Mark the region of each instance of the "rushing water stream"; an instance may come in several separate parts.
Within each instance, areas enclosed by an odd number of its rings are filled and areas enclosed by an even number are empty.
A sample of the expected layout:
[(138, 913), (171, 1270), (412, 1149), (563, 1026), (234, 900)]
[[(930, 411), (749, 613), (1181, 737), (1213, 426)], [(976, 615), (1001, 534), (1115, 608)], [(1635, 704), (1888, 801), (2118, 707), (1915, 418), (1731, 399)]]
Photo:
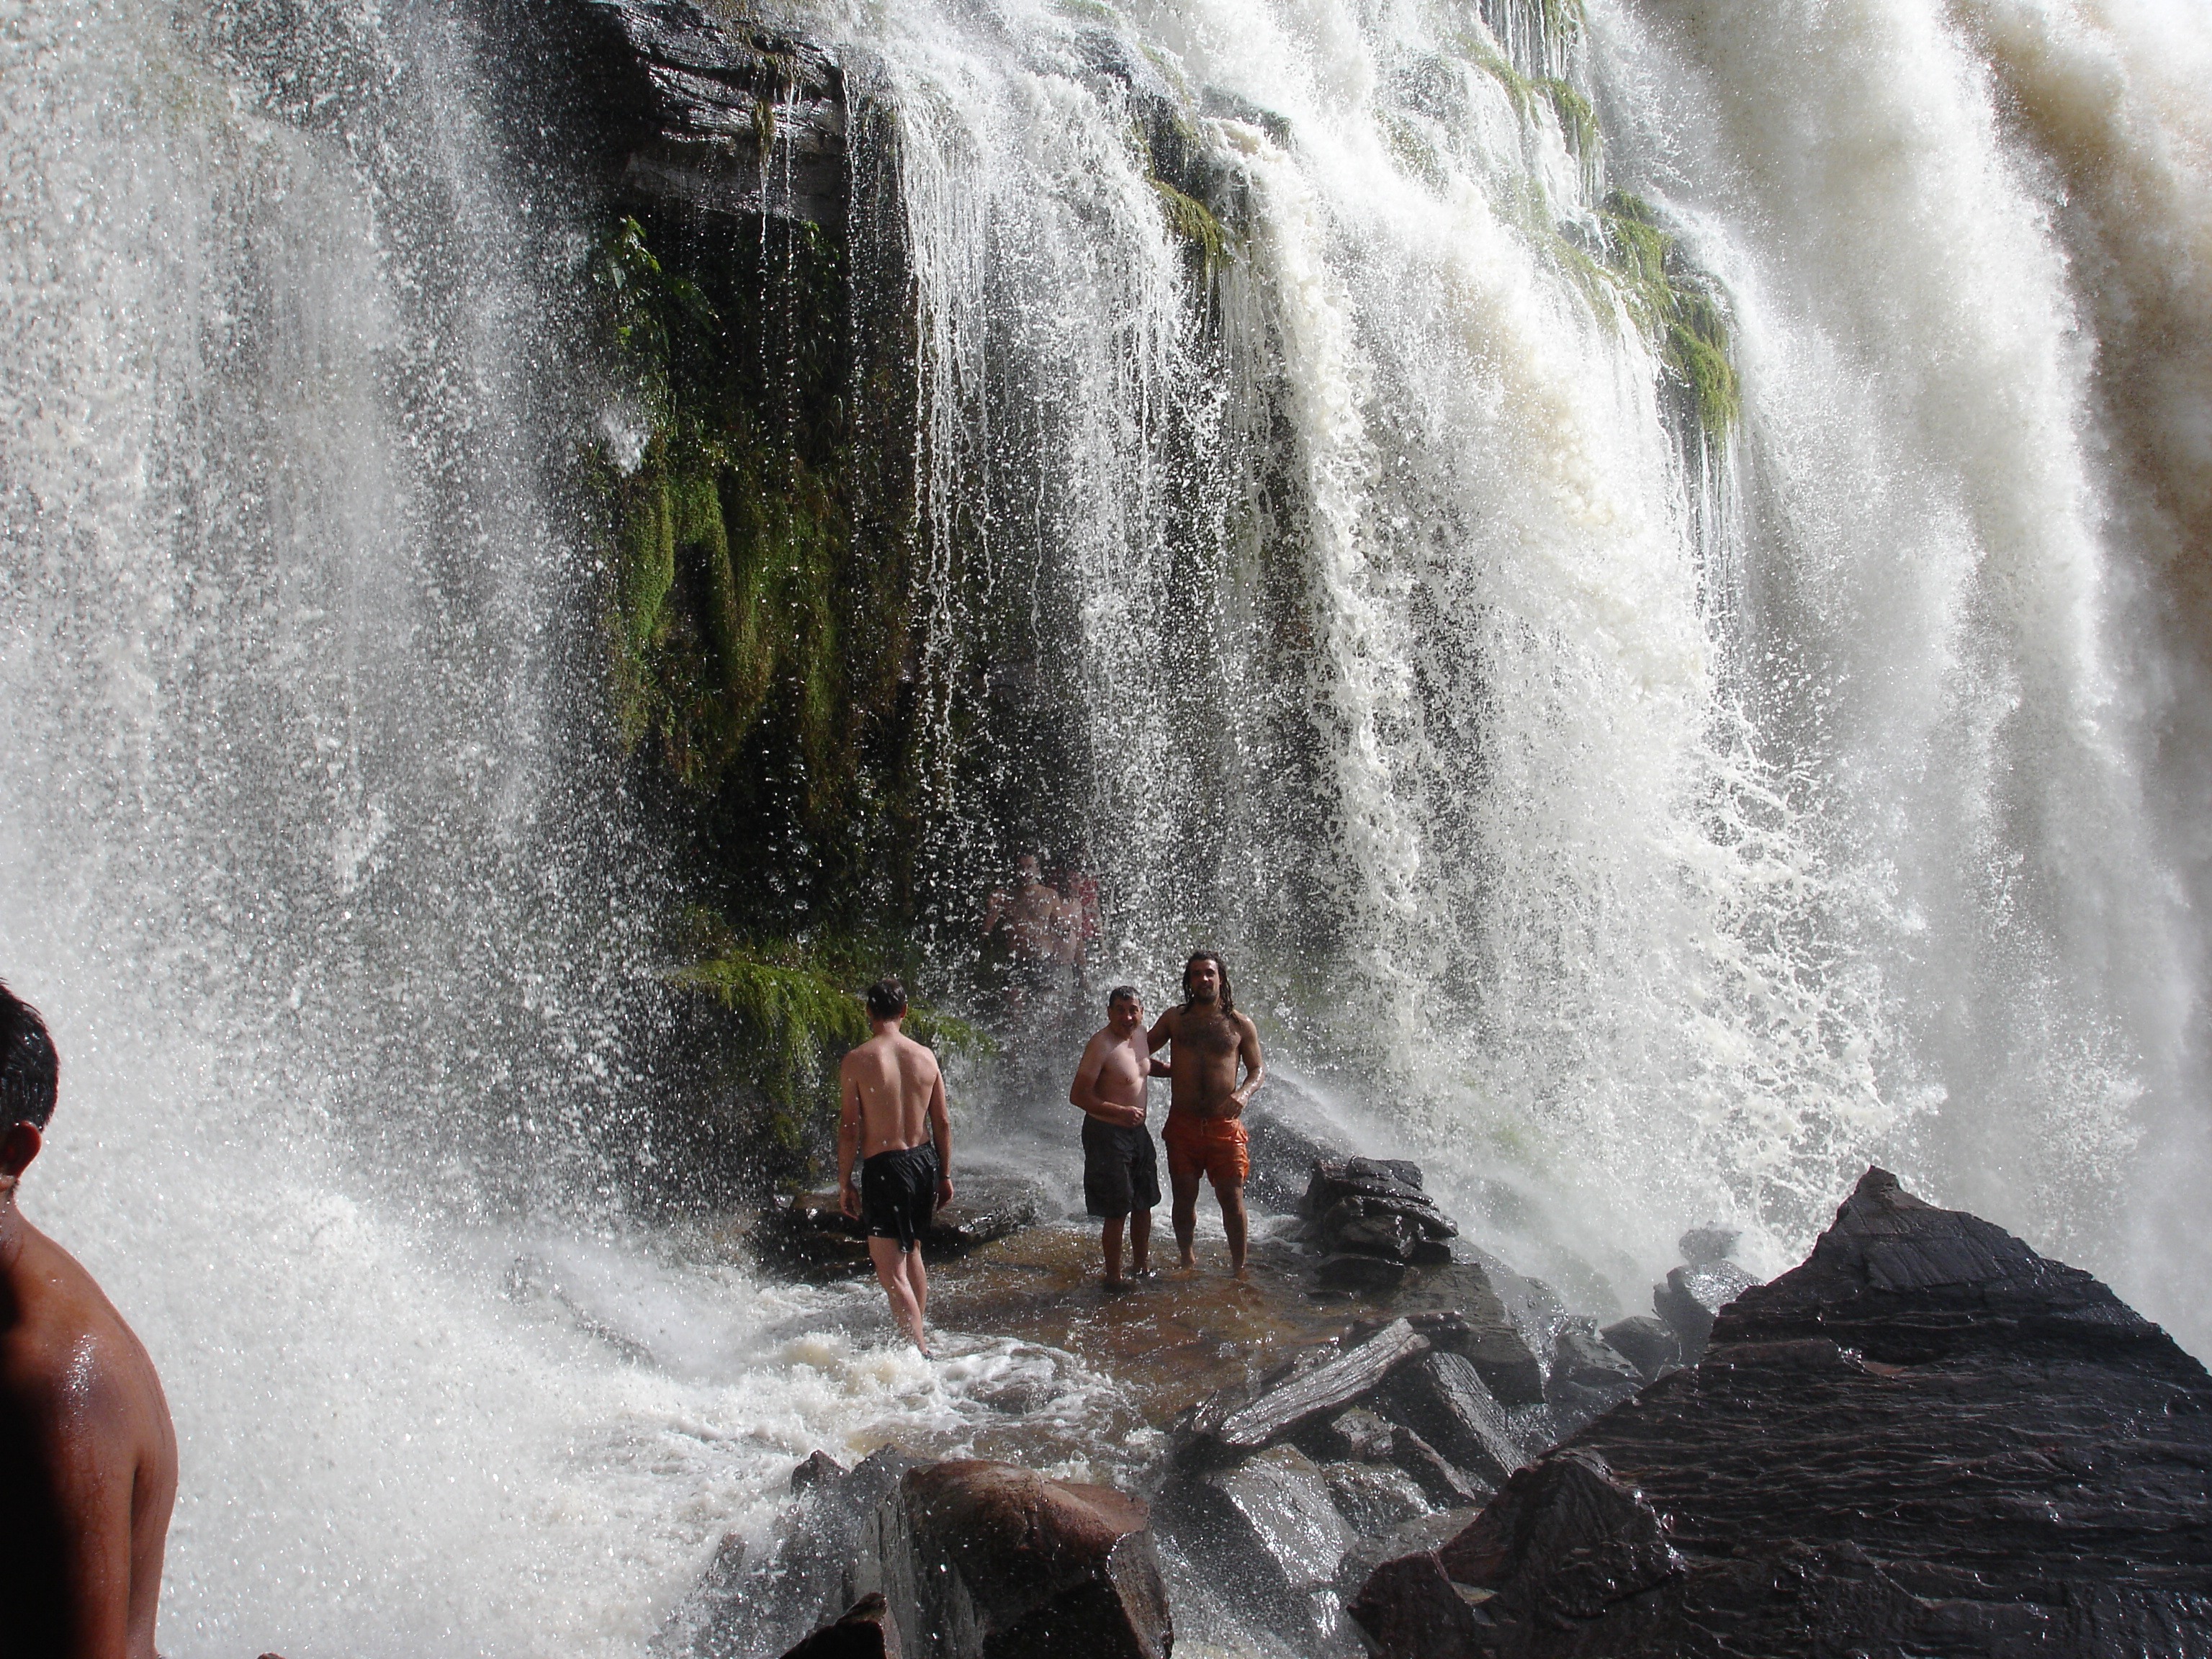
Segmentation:
[[(2080, 0), (1591, 0), (1583, 27), (1523, 3), (901, 3), (806, 15), (898, 112), (908, 242), (922, 302), (927, 683), (945, 770), (976, 731), (959, 560), (1036, 617), (1030, 696), (1074, 711), (1070, 795), (1110, 904), (1109, 956), (1156, 996), (1192, 942), (1219, 941), (1275, 1050), (1354, 1127), (1421, 1158), (1472, 1231), (1595, 1311), (1633, 1310), (1685, 1222), (1729, 1214), (1768, 1271), (1790, 1262), (1869, 1158), (2100, 1274), (2202, 1354), (2205, 1232), (2206, 552), (2212, 520), (2212, 28), (2200, 6)], [(1052, 1413), (1112, 1423), (1111, 1386), (1068, 1354), (972, 1331), (935, 1371), (884, 1346), (865, 1297), (759, 1284), (712, 1243), (623, 1223), (604, 1181), (621, 1140), (654, 851), (623, 805), (596, 697), (590, 544), (563, 473), (605, 413), (586, 360), (587, 225), (501, 73), (501, 28), (461, 3), (0, 0), (0, 973), (47, 1012), (64, 1059), (63, 1106), (24, 1200), (106, 1284), (162, 1367), (185, 1448), (163, 1638), (174, 1655), (641, 1652), (727, 1529), (758, 1532), (793, 1456), (896, 1430), (964, 1444), (1013, 1379)], [(1583, 266), (1613, 188), (1650, 201), (1731, 320), (1742, 418), (1706, 437)], [(1242, 214), (1200, 280), (1129, 138), (1133, 97), (1167, 98)], [(937, 891), (988, 881), (1002, 828), (947, 784)]]

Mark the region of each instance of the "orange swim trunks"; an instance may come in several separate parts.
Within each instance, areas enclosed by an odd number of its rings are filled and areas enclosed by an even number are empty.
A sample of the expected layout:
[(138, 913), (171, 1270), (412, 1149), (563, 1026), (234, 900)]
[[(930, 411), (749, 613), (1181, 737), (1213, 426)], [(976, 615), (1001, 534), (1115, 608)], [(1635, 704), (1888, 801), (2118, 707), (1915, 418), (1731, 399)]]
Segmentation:
[(1206, 1175), (1218, 1191), (1224, 1186), (1241, 1186), (1249, 1176), (1250, 1168), (1246, 1129), (1240, 1120), (1203, 1117), (1171, 1109), (1161, 1133), (1170, 1177)]

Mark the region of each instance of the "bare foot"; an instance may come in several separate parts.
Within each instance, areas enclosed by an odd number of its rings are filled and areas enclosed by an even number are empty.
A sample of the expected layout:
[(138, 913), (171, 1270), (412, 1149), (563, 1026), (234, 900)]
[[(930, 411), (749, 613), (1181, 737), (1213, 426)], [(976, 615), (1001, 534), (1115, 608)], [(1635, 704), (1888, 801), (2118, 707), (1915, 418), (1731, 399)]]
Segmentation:
[(1124, 1279), (1106, 1279), (1102, 1280), (1102, 1290), (1108, 1294), (1118, 1294), (1131, 1288), (1130, 1280)]

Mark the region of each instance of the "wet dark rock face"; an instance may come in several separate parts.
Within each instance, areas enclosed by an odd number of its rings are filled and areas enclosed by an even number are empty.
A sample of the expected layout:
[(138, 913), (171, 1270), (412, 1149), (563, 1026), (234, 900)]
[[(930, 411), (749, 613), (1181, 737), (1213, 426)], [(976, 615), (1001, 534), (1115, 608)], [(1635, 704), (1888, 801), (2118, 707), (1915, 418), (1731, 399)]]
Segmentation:
[(1173, 1644), (1166, 1595), (1146, 1504), (1109, 1487), (1049, 1480), (1029, 1469), (978, 1460), (951, 1460), (909, 1471), (869, 1522), (860, 1555), (861, 1589), (883, 1594), (906, 1659), (1164, 1659)]
[(621, 145), (618, 177), (624, 189), (648, 197), (672, 198), (724, 215), (763, 214), (842, 228), (848, 199), (847, 110), (843, 72), (819, 49), (807, 41), (706, 10), (690, 0), (579, 0), (579, 14), (596, 36), (589, 59), (599, 71), (611, 134)]
[(2212, 1655), (2212, 1381), (2202, 1366), (2087, 1273), (2045, 1259), (1994, 1224), (1913, 1199), (1885, 1171), (1869, 1170), (1804, 1265), (1720, 1309), (1702, 1362), (1655, 1382), (1510, 1480), (1478, 1522), (1448, 1543), (1382, 1563), (1350, 1607), (1385, 1656), (1757, 1654), (2190, 1656)]

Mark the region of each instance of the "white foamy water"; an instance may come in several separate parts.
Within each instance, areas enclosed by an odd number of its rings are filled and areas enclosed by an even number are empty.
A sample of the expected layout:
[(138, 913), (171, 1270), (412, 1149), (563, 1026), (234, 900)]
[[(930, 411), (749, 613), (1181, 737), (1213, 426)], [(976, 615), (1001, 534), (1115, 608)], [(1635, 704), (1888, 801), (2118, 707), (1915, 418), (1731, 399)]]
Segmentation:
[[(1113, 962), (1158, 997), (1191, 943), (1220, 942), (1278, 1054), (1316, 1075), (1332, 1121), (1425, 1158), (1471, 1228), (1596, 1311), (1636, 1305), (1686, 1222), (1734, 1216), (1767, 1269), (1792, 1261), (1868, 1158), (2099, 1273), (2203, 1352), (2203, 994), (2205, 599), (2192, 566), (2212, 501), (2212, 142), (2200, 97), (2212, 32), (2193, 6), (1600, 0), (1572, 37), (1532, 4), (959, 5), (821, 9), (900, 107), (909, 240), (923, 304), (929, 639), (943, 893), (973, 892), (1023, 836), (1088, 839), (1111, 905)], [(761, 1536), (793, 1457), (904, 1432), (961, 1444), (1007, 1378), (1036, 1380), (1077, 1419), (1110, 1392), (1061, 1358), (969, 1332), (934, 1373), (885, 1346), (869, 1297), (764, 1286), (697, 1245), (622, 1224), (599, 1187), (626, 1116), (625, 996), (653, 902), (652, 850), (618, 810), (591, 703), (587, 553), (559, 475), (574, 445), (629, 428), (575, 367), (588, 231), (505, 144), (488, 37), (466, 9), (358, 3), (287, 21), (257, 7), (0, 3), (0, 968), (56, 1024), (65, 1097), (25, 1207), (85, 1257), (149, 1342), (171, 1391), (185, 1462), (162, 1640), (179, 1654), (641, 1653), (727, 1531)], [(1670, 425), (1651, 350), (1577, 271), (1613, 185), (1652, 200), (1732, 315), (1744, 419), (1711, 450)], [(975, 687), (1044, 709), (1069, 773), (1047, 829), (994, 819), (1005, 757), (961, 749)], [(1171, 228), (1132, 120), (1164, 108), (1223, 216), (1225, 256), (1208, 268)], [(1604, 161), (1577, 154), (1539, 76), (1571, 80), (1604, 123)]]

